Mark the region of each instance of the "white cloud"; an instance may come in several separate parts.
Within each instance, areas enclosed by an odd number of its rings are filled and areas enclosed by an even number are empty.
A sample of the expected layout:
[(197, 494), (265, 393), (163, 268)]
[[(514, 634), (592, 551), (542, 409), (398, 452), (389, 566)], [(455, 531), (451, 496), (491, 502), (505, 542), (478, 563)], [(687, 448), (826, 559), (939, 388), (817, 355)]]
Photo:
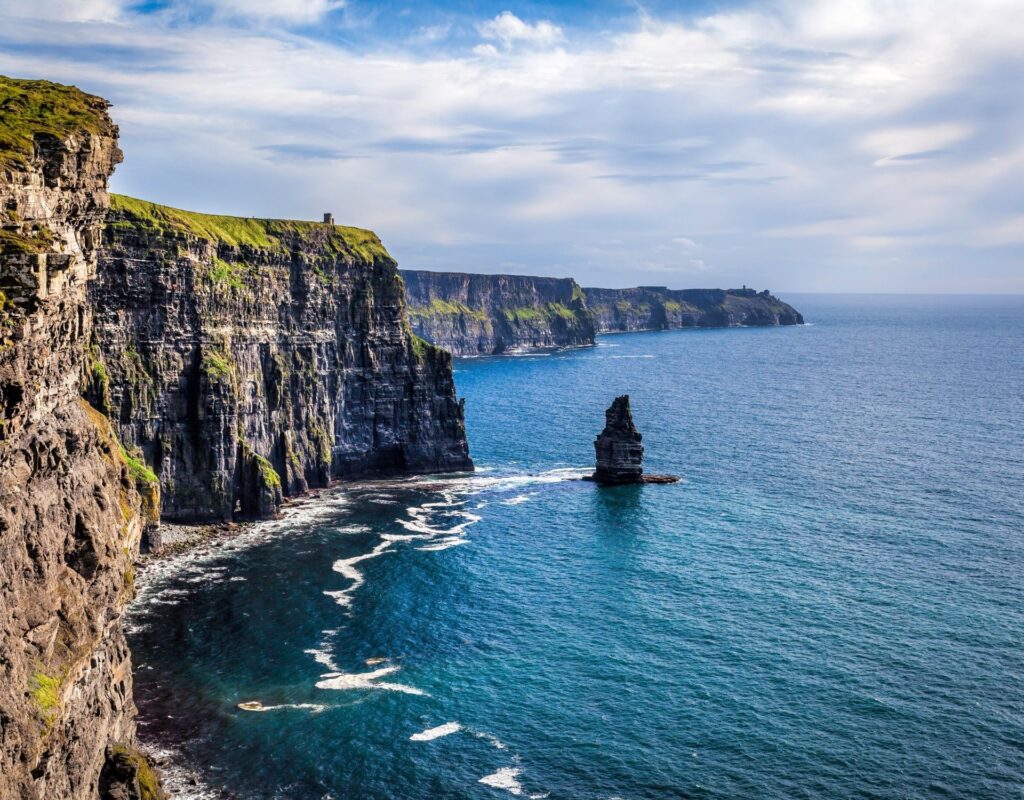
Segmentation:
[(508, 48), (519, 43), (523, 43), (539, 47), (551, 46), (564, 40), (563, 30), (549, 21), (542, 20), (534, 24), (525, 22), (509, 11), (505, 11), (492, 19), (478, 25), (478, 32), (485, 39), (499, 42), (503, 47)]
[[(973, 264), (965, 288), (991, 263), (993, 274), (1021, 276), (1002, 285), (1024, 292), (1021, 246), (1024, 102), (1015, 83), (1024, 63), (1024, 3), (982, 0), (965, 16), (948, 0), (918, 3), (854, 0), (840, 11), (831, 1), (779, 2), (680, 23), (643, 18), (635, 28), (599, 38), (565, 34), (551, 23), (527, 23), (507, 12), (479, 26), (484, 42), (471, 54), (394, 48), (358, 51), (264, 25), (255, 32), (226, 25), (227, 17), (279, 14), (298, 25), (338, 7), (326, 0), (219, 0), (214, 24), (200, 27), (164, 26), (160, 16), (125, 15), (105, 26), (117, 4), (93, 0), (90, 25), (14, 19), (9, 0), (0, 0), (0, 28), (21, 47), (0, 52), (0, 72), (69, 81), (113, 99), (127, 158), (113, 179), (117, 189), (203, 211), (312, 218), (327, 207), (341, 220), (376, 228), (406, 266), (488, 271), (512, 260), (526, 272), (574, 274), (589, 285), (654, 282), (659, 274), (695, 275), (697, 260), (712, 264), (716, 281), (784, 289), (925, 289), (920, 280), (937, 261), (960, 258)], [(871, 256), (885, 252), (885, 267), (872, 267)], [(982, 248), (1017, 248), (1000, 256)]]
[(207, 4), (219, 15), (226, 17), (241, 18), (251, 18), (265, 20), (277, 20), (294, 23), (312, 23), (322, 18), (330, 12), (342, 9), (347, 5), (346, 0), (207, 0)]
[(0, 0), (0, 18), (7, 16), (14, 18), (38, 18), (56, 21), (84, 22), (91, 21), (111, 21), (117, 19), (124, 9), (125, 3), (120, 0)]

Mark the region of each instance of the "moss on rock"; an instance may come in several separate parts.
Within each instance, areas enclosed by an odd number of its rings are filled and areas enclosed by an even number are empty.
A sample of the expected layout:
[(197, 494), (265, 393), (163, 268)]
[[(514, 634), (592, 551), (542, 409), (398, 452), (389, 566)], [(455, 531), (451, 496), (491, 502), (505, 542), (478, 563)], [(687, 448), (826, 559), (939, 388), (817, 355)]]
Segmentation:
[(111, 194), (112, 227), (147, 228), (161, 234), (178, 233), (233, 247), (248, 247), (259, 250), (273, 250), (283, 247), (283, 241), (294, 235), (309, 237), (325, 233), (324, 246), (338, 254), (348, 252), (363, 260), (371, 262), (379, 259), (392, 260), (377, 236), (372, 231), (351, 227), (306, 221), (254, 218), (207, 214), (183, 210), (117, 194)]
[(36, 137), (51, 136), (61, 140), (84, 133), (110, 133), (112, 126), (106, 115), (107, 101), (85, 93), (73, 86), (66, 86), (40, 80), (24, 80), (0, 76), (0, 168), (26, 164), (34, 155)]

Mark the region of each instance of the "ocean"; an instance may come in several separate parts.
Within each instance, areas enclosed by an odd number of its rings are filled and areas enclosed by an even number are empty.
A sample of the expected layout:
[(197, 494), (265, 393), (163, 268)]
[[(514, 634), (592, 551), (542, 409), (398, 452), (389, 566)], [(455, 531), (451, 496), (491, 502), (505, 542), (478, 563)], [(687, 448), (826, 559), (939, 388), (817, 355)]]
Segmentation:
[[(1022, 798), (1024, 777), (1024, 297), (786, 296), (811, 323), (803, 327), (679, 331), (602, 336), (598, 347), (545, 354), (455, 361), (477, 473), (344, 485), (226, 543), (158, 564), (146, 577), (129, 617), (142, 738), (166, 747), (203, 777), (181, 796), (303, 800), (549, 797), (576, 800), (862, 798)], [(679, 484), (605, 488), (575, 479), (590, 472), (605, 408), (619, 394), (629, 393), (650, 471), (679, 474)]]

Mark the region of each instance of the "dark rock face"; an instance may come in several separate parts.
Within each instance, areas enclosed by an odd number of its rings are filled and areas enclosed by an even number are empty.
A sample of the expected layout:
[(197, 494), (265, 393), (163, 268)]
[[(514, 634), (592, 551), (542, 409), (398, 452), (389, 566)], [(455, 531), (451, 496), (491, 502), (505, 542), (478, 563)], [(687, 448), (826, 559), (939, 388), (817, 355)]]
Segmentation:
[(275, 514), (284, 497), (327, 485), (332, 478), (471, 470), (461, 404), (455, 396), (450, 354), (415, 337), (407, 323), (402, 282), (395, 264), (373, 233), (330, 224), (220, 217), (186, 212), (114, 195), (100, 259), (99, 278), (89, 289), (96, 318), (89, 398), (110, 415), (123, 442), (136, 447), (161, 480), (163, 517), (182, 521), (227, 520), (236, 515), (258, 517)]
[(724, 290), (718, 289), (697, 289), (671, 290), (665, 287), (640, 287), (627, 289), (585, 288), (588, 306), (594, 314), (598, 333), (673, 329), (693, 327), (769, 326), (803, 324), (803, 318), (793, 307), (770, 294), (767, 290), (760, 292), (748, 288)]
[(606, 412), (606, 426), (594, 441), (596, 456), (596, 470), (588, 479), (604, 486), (632, 484), (667, 484), (679, 481), (678, 476), (644, 474), (642, 465), (644, 452), (641, 435), (634, 425), (628, 394), (616, 398)]
[(612, 485), (642, 482), (643, 472), (643, 452), (642, 437), (633, 422), (628, 394), (616, 398), (606, 412), (606, 426), (595, 440), (594, 445), (596, 453), (596, 470), (592, 478), (601, 485)]
[(594, 345), (597, 333), (641, 331), (696, 327), (768, 326), (802, 324), (804, 319), (794, 308), (768, 293), (745, 288), (728, 290), (714, 289), (671, 290), (665, 287), (642, 287), (626, 289), (581, 288), (574, 280), (524, 276), (408, 271), (402, 271), (411, 324), (416, 334), (458, 356), (485, 355), (550, 348)]
[(595, 333), (594, 320), (586, 305), (582, 290), (574, 280), (526, 276), (407, 271), (402, 271), (411, 325), (416, 334), (456, 355), (487, 355), (547, 348), (593, 345)]
[(69, 87), (0, 78), (4, 123), (26, 131), (24, 155), (12, 158), (10, 150), (0, 151), (0, 797), (35, 800), (96, 798), (108, 742), (134, 742), (135, 728), (130, 659), (119, 614), (132, 593), (132, 564), (146, 520), (135, 474), (104, 416), (79, 398), (92, 322), (85, 290), (96, 270), (96, 248), (108, 202), (107, 180), (121, 156), (105, 102)]

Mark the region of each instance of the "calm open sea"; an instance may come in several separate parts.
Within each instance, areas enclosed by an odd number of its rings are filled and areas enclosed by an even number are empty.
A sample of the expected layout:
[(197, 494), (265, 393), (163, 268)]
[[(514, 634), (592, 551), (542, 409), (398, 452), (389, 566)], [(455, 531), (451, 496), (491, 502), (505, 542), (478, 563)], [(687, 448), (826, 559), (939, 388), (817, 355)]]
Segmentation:
[[(144, 736), (171, 744), (205, 776), (195, 795), (226, 789), (235, 797), (301, 800), (544, 797), (569, 799), (1016, 798), (1024, 791), (1024, 298), (837, 296), (789, 296), (812, 324), (799, 328), (680, 331), (603, 337), (596, 348), (547, 355), (458, 361), (456, 379), (466, 404), (475, 475), (347, 487), (208, 554), (159, 566), (133, 607), (131, 637)], [(683, 484), (605, 489), (570, 478), (587, 473), (605, 409), (615, 395), (628, 392), (647, 449), (647, 469), (683, 475)], [(239, 710), (242, 701), (259, 701), (264, 711)]]

